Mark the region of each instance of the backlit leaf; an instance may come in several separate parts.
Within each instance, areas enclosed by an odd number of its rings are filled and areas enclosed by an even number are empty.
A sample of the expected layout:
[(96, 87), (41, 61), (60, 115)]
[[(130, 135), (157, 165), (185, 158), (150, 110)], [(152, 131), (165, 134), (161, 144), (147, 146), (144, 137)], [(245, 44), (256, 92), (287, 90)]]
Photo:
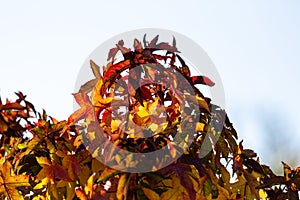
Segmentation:
[(7, 198), (11, 200), (18, 199), (24, 199), (22, 195), (21, 194), (20, 190), (18, 190), (18, 188), (26, 186), (30, 186), (29, 181), (29, 175), (21, 175), (23, 174), (16, 175), (13, 170), (12, 167), (12, 166), (9, 162), (5, 160), (3, 164), (1, 165), (0, 170), (0, 194), (4, 194)]

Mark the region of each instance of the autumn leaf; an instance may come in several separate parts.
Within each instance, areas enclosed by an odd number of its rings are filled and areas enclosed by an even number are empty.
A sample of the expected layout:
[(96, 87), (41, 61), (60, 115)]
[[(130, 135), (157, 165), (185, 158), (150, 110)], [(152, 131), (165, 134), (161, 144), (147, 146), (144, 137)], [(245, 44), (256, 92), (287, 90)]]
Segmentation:
[(95, 79), (93, 79), (87, 82), (80, 87), (79, 92), (80, 93), (86, 93), (84, 94), (91, 92), (95, 86), (97, 84), (98, 80), (96, 77)]
[(67, 191), (65, 195), (66, 196), (66, 200), (73, 200), (73, 199), (75, 196), (75, 189), (76, 183), (74, 182), (72, 182), (61, 180), (57, 183), (56, 187), (58, 188), (65, 187)]
[(151, 189), (144, 187), (142, 187), (142, 189), (147, 198), (153, 200), (160, 200), (160, 198), (158, 194), (154, 191)]
[(13, 170), (12, 166), (6, 159), (2, 164), (0, 170), (0, 196), (2, 194), (10, 200), (21, 199), (19, 200), (24, 199), (23, 196), (18, 188), (22, 187), (26, 187), (30, 186), (29, 181), (29, 175), (21, 175), (23, 174), (16, 175)]
[(117, 74), (121, 72), (130, 67), (130, 60), (125, 60), (125, 61), (114, 64), (105, 69), (105, 71), (103, 75), (103, 81), (105, 84), (108, 80), (113, 79), (117, 76)]
[[(156, 35), (150, 42), (148, 46), (146, 47), (151, 48), (156, 48), (157, 40), (158, 42), (159, 35)], [(146, 35), (145, 33), (144, 38)]]
[(50, 161), (45, 157), (36, 157), (37, 161), (42, 168), (40, 172), (36, 175), (38, 181), (39, 179), (41, 182), (37, 184), (34, 188), (35, 189), (40, 189), (44, 187), (49, 184), (54, 184), (56, 179), (71, 181), (71, 179), (69, 178), (67, 170), (57, 163), (55, 162), (53, 163)]
[(75, 193), (77, 197), (81, 200), (100, 200), (98, 199), (105, 200), (110, 200), (105, 191), (101, 189), (98, 184), (94, 184), (95, 176), (97, 174), (93, 173), (88, 179), (86, 185), (85, 183), (84, 189), (81, 187), (75, 189)]
[(109, 168), (105, 168), (104, 170), (98, 179), (98, 182), (103, 183), (105, 183), (108, 179), (113, 177), (118, 174), (121, 173), (121, 172), (115, 169)]
[(212, 80), (205, 76), (192, 76), (191, 78), (191, 82), (193, 85), (200, 84), (211, 86), (214, 86), (215, 84)]
[(187, 172), (192, 171), (191, 167), (187, 164), (181, 163), (176, 163), (175, 167), (175, 171), (180, 182), (180, 184), (187, 192), (190, 200), (196, 199), (196, 191), (195, 191), (193, 183), (190, 176), (189, 176)]
[(118, 200), (123, 200), (124, 198), (127, 194), (127, 190), (126, 185), (129, 175), (129, 174), (124, 173), (119, 175), (119, 180), (118, 184), (117, 191), (116, 195)]
[(81, 171), (81, 167), (79, 162), (75, 156), (73, 155), (68, 155), (63, 158), (62, 163), (63, 167), (67, 169), (68, 173), (68, 177), (69, 176), (71, 180), (75, 181), (77, 179), (78, 175)]
[(135, 51), (141, 52), (143, 49), (141, 42), (136, 39), (134, 39), (134, 47)]
[[(117, 47), (110, 49), (110, 51), (109, 51), (107, 60), (108, 62), (111, 58), (113, 61), (116, 55), (119, 50), (119, 48)], [(119, 46), (123, 46), (124, 45), (124, 41), (122, 40), (121, 39), (118, 43)]]
[[(79, 121), (79, 120), (84, 118), (86, 119), (93, 120), (94, 118), (94, 109), (90, 100), (87, 94), (83, 93), (75, 93), (73, 95), (76, 101), (80, 106), (80, 108), (74, 112), (74, 113), (69, 116), (68, 121), (69, 126), (74, 123)], [(66, 130), (64, 129), (65, 130), (61, 132), (63, 132)]]
[(90, 66), (95, 77), (95, 78), (99, 79), (102, 78), (100, 71), (100, 67), (92, 60), (90, 60)]

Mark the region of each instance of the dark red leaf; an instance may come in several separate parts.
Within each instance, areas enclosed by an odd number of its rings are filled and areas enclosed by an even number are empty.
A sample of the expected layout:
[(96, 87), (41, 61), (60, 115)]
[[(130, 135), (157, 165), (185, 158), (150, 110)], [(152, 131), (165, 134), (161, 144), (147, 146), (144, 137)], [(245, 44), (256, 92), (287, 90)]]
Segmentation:
[(193, 200), (196, 199), (196, 192), (194, 188), (193, 183), (191, 179), (187, 174), (186, 172), (188, 172), (192, 171), (191, 167), (187, 164), (181, 163), (177, 163), (175, 169), (177, 174), (180, 179), (180, 184), (185, 187), (189, 195), (189, 199)]
[(191, 79), (191, 81), (193, 85), (198, 84), (202, 84), (210, 86), (214, 86), (215, 84), (214, 82), (207, 77), (205, 76), (192, 76)]

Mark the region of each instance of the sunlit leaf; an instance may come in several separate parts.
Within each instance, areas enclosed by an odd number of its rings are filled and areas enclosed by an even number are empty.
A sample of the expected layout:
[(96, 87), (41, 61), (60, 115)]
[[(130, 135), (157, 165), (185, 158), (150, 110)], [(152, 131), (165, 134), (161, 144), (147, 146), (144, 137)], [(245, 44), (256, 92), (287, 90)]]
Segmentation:
[(160, 200), (160, 198), (158, 194), (154, 191), (153, 190), (148, 188), (142, 187), (142, 189), (144, 193), (147, 197), (148, 199), (155, 200)]
[(13, 170), (12, 166), (9, 162), (5, 160), (4, 163), (1, 164), (0, 173), (0, 194), (4, 194), (7, 198), (11, 200), (18, 199), (24, 199), (22, 195), (20, 190), (18, 190), (18, 188), (23, 187), (30, 186), (29, 181), (29, 175), (21, 175), (23, 174), (16, 175)]

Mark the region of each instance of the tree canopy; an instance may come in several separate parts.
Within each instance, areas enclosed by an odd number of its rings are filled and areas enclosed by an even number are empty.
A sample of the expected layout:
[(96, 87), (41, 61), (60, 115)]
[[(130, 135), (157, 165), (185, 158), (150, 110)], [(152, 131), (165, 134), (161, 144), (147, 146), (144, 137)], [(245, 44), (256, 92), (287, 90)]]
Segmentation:
[[(203, 84), (213, 88), (214, 82), (208, 76), (191, 76), (189, 68), (177, 49), (175, 37), (172, 44), (164, 42), (158, 43), (158, 36), (148, 42), (145, 35), (142, 42), (135, 38), (133, 50), (126, 48), (122, 39), (109, 52), (107, 66), (99, 67), (93, 60), (89, 61), (95, 78), (82, 85), (74, 97), (80, 107), (67, 120), (59, 121), (47, 115), (46, 111), (38, 112), (22, 92), (17, 92), (15, 100), (0, 101), (0, 199), (29, 199), (37, 200), (50, 199), (82, 200), (95, 199), (120, 199), (150, 200), (189, 199), (193, 200), (210, 199), (297, 199), (300, 187), (300, 168), (292, 169), (283, 161), (284, 175), (275, 175), (268, 166), (261, 164), (257, 155), (253, 150), (243, 147), (242, 141), (238, 141), (238, 135), (224, 110), (217, 105), (211, 104), (211, 100), (202, 94), (196, 85)], [(156, 153), (157, 164), (147, 172), (119, 170), (123, 167), (134, 166), (132, 170), (149, 166), (149, 163), (132, 158), (111, 147), (113, 145), (128, 152), (143, 154), (168, 148), (163, 157)], [(179, 84), (181, 76), (190, 84), (186, 87)], [(124, 58), (117, 62), (115, 58), (119, 51)], [(173, 161), (165, 166), (158, 165), (169, 161)], [(206, 153), (203, 146), (211, 147)], [(118, 108), (126, 107), (126, 112)]]

